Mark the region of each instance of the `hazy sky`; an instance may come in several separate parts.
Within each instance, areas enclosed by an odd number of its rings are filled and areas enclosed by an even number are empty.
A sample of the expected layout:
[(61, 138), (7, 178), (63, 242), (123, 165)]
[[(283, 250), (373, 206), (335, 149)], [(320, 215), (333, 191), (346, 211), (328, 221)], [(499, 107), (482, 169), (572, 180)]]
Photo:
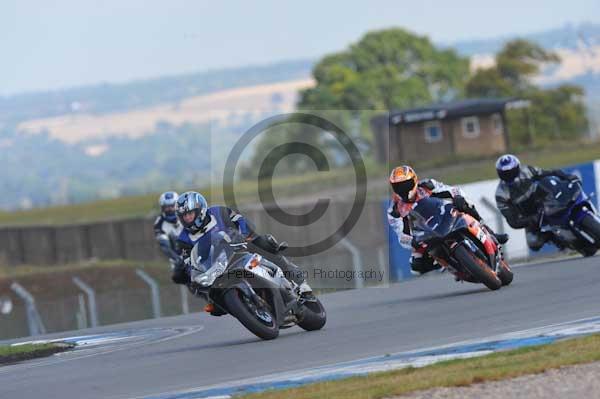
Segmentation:
[(600, 22), (600, 0), (513, 0), (492, 1), (450, 0), (399, 0), (395, 1), (309, 0), (295, 2), (278, 0), (251, 1), (117, 0), (1, 0), (0, 8), (0, 95), (38, 89), (51, 89), (102, 82), (114, 82), (225, 67), (268, 63), (273, 61), (314, 57), (343, 48), (369, 30), (393, 26), (401, 26), (429, 36), (438, 43), (518, 33), (528, 33), (562, 26), (567, 23)]

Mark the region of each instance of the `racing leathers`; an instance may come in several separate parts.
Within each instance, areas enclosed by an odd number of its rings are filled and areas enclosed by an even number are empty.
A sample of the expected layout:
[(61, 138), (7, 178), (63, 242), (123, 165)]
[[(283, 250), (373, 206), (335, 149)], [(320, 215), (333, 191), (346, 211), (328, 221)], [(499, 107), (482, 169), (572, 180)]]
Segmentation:
[(535, 251), (540, 250), (545, 243), (553, 238), (551, 233), (544, 234), (539, 231), (540, 215), (540, 206), (538, 194), (534, 182), (542, 178), (550, 176), (556, 176), (562, 179), (569, 180), (578, 180), (577, 176), (568, 174), (561, 170), (544, 170), (535, 166), (522, 165), (519, 174), (512, 182), (501, 180), (497, 188), (495, 197), (497, 206), (509, 225), (513, 228), (518, 229), (525, 228), (526, 232), (526, 239), (528, 247)]
[(175, 268), (179, 260), (179, 256), (176, 245), (176, 242), (182, 230), (182, 226), (179, 221), (175, 218), (174, 222), (167, 220), (162, 214), (156, 218), (153, 227), (155, 238), (159, 245), (161, 251), (169, 260), (172, 269)]
[[(429, 179), (419, 182), (416, 197), (414, 202), (405, 202), (397, 195), (393, 193), (392, 202), (387, 212), (387, 216), (390, 227), (394, 230), (397, 235), (400, 245), (407, 249), (412, 249), (412, 253), (410, 261), (411, 269), (415, 272), (421, 274), (440, 268), (434, 261), (424, 248), (418, 245), (411, 234), (411, 224), (408, 216), (415, 204), (421, 199), (430, 196), (452, 200), (457, 210), (469, 214), (477, 220), (481, 222), (481, 217), (474, 206), (464, 198), (464, 194), (460, 188), (446, 185), (433, 179)], [(494, 234), (489, 228), (490, 233)]]
[[(189, 258), (192, 248), (197, 245), (199, 259), (204, 260), (209, 258), (212, 240), (211, 235), (223, 231), (227, 232), (234, 228), (247, 240), (248, 250), (257, 253), (280, 267), (286, 278), (299, 286), (304, 283), (304, 273), (279, 252), (283, 249), (271, 235), (256, 235), (248, 222), (242, 215), (226, 207), (220, 206), (214, 206), (207, 209), (207, 216), (211, 219), (199, 233), (193, 234), (184, 229), (178, 237), (177, 244), (179, 252), (185, 260)], [(190, 284), (190, 266), (185, 263), (181, 273), (174, 277), (173, 281), (179, 284)]]

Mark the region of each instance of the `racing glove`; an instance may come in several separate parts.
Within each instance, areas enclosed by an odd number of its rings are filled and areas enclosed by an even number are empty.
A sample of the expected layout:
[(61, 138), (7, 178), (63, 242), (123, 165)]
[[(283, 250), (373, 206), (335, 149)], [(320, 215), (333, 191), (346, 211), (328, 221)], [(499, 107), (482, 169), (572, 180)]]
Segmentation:
[(470, 207), (466, 200), (463, 196), (457, 195), (453, 198), (453, 203), (456, 209), (461, 212), (467, 212), (470, 208)]
[(453, 203), (456, 209), (461, 212), (466, 213), (473, 217), (478, 221), (481, 221), (482, 219), (480, 215), (474, 206), (467, 201), (466, 198), (460, 195), (456, 195), (453, 199)]

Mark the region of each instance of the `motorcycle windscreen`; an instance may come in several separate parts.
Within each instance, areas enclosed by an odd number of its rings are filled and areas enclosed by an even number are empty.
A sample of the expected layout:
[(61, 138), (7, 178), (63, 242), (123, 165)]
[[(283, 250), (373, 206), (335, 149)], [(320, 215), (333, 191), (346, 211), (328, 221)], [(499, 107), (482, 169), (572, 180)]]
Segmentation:
[(556, 177), (546, 177), (538, 183), (539, 187), (545, 194), (545, 198), (543, 199), (544, 211), (547, 215), (553, 215), (562, 212), (569, 207), (576, 201), (577, 201), (582, 191), (580, 184), (560, 179)]
[(190, 254), (191, 266), (200, 272), (204, 272), (214, 265), (217, 259), (225, 258), (229, 258), (233, 251), (232, 245), (235, 246), (236, 242), (243, 241), (243, 239), (238, 238), (240, 232), (235, 232), (234, 230), (216, 231), (215, 232), (211, 231), (205, 233), (205, 239), (208, 239), (210, 243), (210, 249), (208, 253), (200, 253), (199, 247), (207, 248), (201, 242), (200, 240), (195, 244)]
[(413, 234), (419, 242), (426, 241), (433, 238), (441, 238), (449, 235), (453, 228), (456, 218), (453, 214), (453, 206), (450, 202), (437, 198), (428, 197), (418, 201), (412, 209), (410, 214), (413, 230)]
[(219, 234), (213, 234), (211, 237), (211, 245), (209, 253), (205, 258), (198, 254), (198, 244), (196, 244), (192, 250), (191, 257), (191, 266), (190, 274), (193, 281), (203, 287), (207, 287), (213, 284), (215, 280), (225, 272), (229, 264), (230, 242), (230, 238)]

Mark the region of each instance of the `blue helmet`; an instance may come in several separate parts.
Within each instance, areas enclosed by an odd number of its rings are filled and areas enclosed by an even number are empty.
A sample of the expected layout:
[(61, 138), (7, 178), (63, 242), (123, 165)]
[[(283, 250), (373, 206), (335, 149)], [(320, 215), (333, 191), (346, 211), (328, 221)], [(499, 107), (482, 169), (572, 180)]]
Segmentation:
[(515, 180), (518, 176), (520, 172), (520, 163), (519, 159), (515, 156), (510, 154), (505, 154), (498, 158), (496, 163), (496, 167), (497, 173), (500, 179), (507, 182), (511, 182)]
[(175, 191), (167, 191), (162, 194), (159, 198), (159, 207), (160, 205), (162, 215), (164, 219), (171, 223), (175, 223), (177, 221), (176, 206), (178, 195)]
[[(199, 192), (189, 191), (178, 197), (177, 204), (177, 215), (184, 228), (189, 232), (193, 234), (196, 234), (206, 226), (211, 219), (207, 216), (208, 205), (206, 200)], [(190, 213), (194, 213), (194, 219), (186, 221), (184, 216)]]

